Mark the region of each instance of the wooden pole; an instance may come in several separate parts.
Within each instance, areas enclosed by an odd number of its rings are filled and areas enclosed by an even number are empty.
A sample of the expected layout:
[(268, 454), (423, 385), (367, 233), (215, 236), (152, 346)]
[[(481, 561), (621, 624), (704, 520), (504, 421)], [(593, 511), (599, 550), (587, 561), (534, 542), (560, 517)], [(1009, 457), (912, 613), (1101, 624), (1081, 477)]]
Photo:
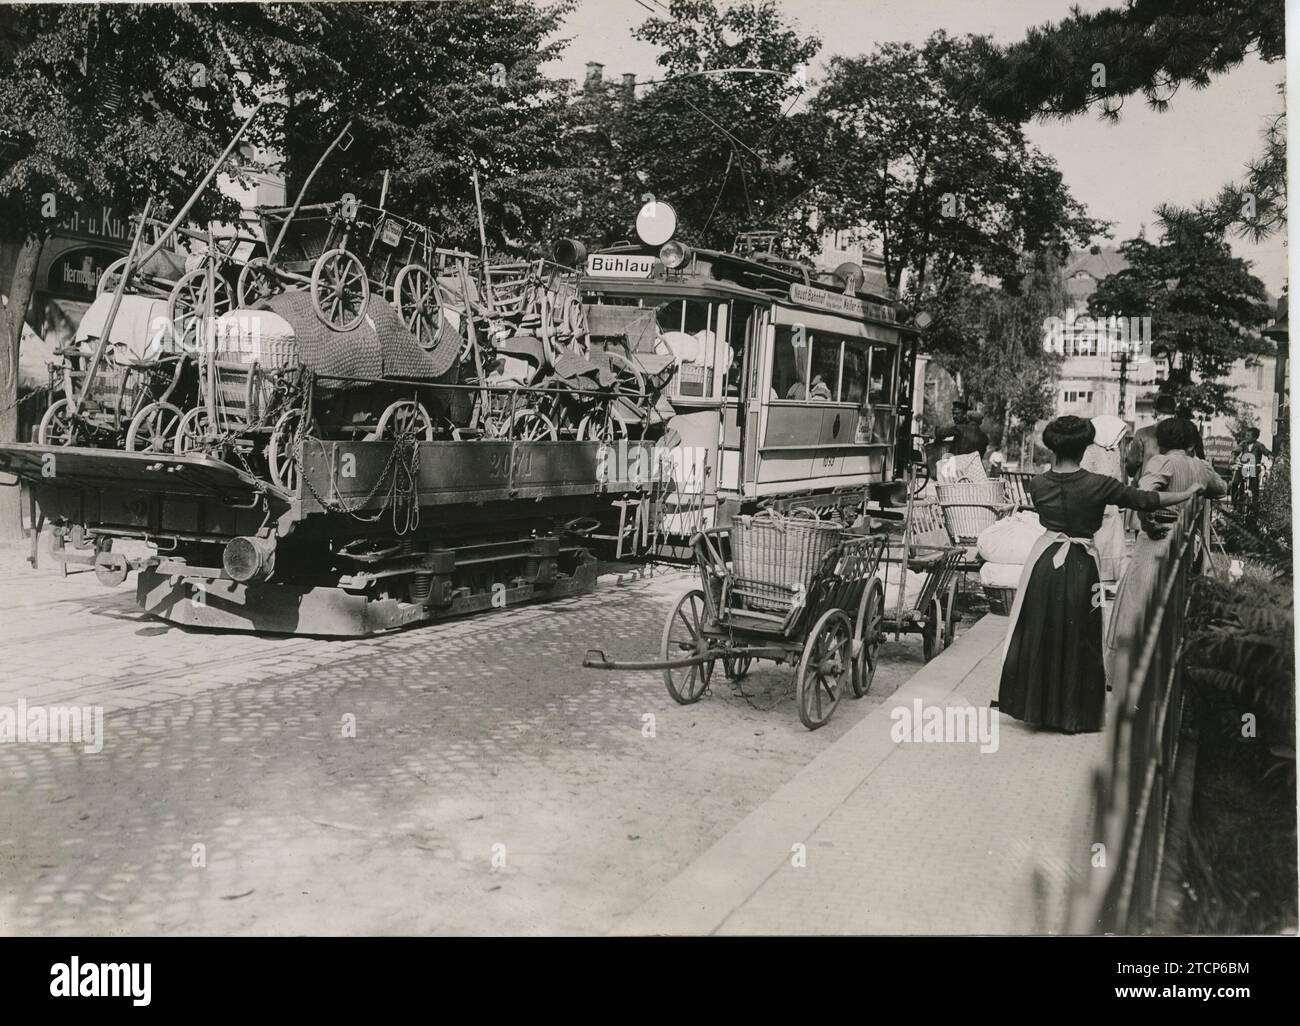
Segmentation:
[(155, 243), (138, 261), (142, 266), (160, 250), (216, 175), (223, 164), (233, 151), (259, 111), (263, 102), (259, 101), (221, 155), (209, 170), (207, 174)]
[(487, 414), (490, 397), (487, 387), (481, 352), (477, 342), (474, 320), (474, 311), (470, 291), (470, 284), (466, 259), (457, 257), (459, 275), (464, 303), (463, 309), (466, 320), (467, 336), (474, 359), (475, 369), (480, 388), (480, 409), (483, 415)]
[(485, 222), (482, 203), (478, 170), (475, 168), (472, 173), (478, 224), (481, 246), (481, 258), (486, 266), (488, 253)]
[(135, 265), (135, 257), (138, 252), (153, 201), (151, 196), (145, 205), (133, 241), (123, 266), (110, 309), (97, 346), (83, 380), (81, 391), (76, 398), (70, 413), (74, 416), (79, 414), (84, 404), (108, 346), (112, 327), (125, 291), (126, 282)]
[(282, 223), (274, 244), (268, 254), (268, 261), (273, 261), (289, 226), (300, 207), (311, 183), (325, 161), (348, 133), (351, 127), (352, 121), (350, 120), (323, 153), (305, 180), (286, 218)]

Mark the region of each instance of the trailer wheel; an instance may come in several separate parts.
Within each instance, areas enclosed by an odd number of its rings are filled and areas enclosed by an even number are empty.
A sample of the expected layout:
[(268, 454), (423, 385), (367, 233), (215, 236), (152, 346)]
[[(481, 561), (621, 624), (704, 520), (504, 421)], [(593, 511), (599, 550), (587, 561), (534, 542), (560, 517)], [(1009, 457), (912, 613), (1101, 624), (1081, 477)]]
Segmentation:
[(327, 251), (318, 258), (313, 268), (311, 279), (311, 295), (318, 318), (333, 330), (344, 332), (355, 329), (365, 316), (369, 298), (369, 282), (359, 257), (341, 248)]
[(77, 438), (76, 426), (71, 414), (69, 399), (62, 398), (50, 405), (43, 415), (38, 428), (38, 444), (45, 446), (72, 446), (76, 444)]
[(416, 436), (425, 441), (433, 441), (433, 427), (431, 418), (424, 406), (412, 400), (399, 400), (389, 405), (383, 412), (373, 433), (367, 437), (371, 440), (395, 440), (412, 436)]

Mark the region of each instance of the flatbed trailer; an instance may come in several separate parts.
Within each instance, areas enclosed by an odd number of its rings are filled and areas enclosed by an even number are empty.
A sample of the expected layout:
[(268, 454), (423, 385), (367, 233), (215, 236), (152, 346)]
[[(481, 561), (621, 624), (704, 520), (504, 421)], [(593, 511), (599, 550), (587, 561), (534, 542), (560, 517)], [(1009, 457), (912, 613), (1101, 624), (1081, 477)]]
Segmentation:
[[(332, 636), (358, 636), (418, 623), (587, 592), (595, 586), (596, 549), (632, 531), (626, 508), (652, 500), (652, 483), (614, 479), (599, 442), (501, 440), (449, 441), (342, 441), (305, 439), (301, 474), (291, 491), (214, 457), (12, 443), (0, 446), (0, 470), (20, 477), (52, 532), (50, 554), (65, 566), (93, 568), (104, 585), (117, 585), (137, 571), (137, 603), (143, 611), (177, 623), (202, 627)], [(156, 551), (139, 557), (112, 550), (115, 539), (147, 541)]]

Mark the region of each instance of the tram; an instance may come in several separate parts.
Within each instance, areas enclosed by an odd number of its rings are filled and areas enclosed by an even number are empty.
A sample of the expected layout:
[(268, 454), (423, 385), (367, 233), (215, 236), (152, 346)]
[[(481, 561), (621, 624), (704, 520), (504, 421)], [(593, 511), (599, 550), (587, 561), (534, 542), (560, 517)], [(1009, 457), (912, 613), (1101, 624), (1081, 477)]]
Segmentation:
[(637, 218), (637, 240), (586, 254), (578, 281), (592, 347), (619, 350), (641, 360), (667, 357), (675, 370), (664, 397), (671, 408), (662, 442), (692, 455), (673, 465), (693, 468), (662, 496), (658, 508), (660, 533), (682, 539), (763, 507), (849, 510), (873, 501), (878, 508), (900, 500), (899, 478), (911, 455), (911, 425), (917, 332), (879, 280), (870, 290), (864, 268), (849, 262), (826, 274), (774, 254), (775, 232), (750, 233), (739, 238), (736, 253), (696, 249), (676, 240), (677, 220), (671, 204), (648, 202)]

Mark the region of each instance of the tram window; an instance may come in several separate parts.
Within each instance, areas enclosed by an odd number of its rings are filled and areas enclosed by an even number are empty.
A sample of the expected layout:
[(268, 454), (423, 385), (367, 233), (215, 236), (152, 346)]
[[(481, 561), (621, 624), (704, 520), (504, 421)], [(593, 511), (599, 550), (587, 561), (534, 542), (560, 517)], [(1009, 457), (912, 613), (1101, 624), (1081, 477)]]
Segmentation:
[(672, 300), (658, 304), (654, 312), (661, 338), (677, 358), (677, 368), (675, 378), (675, 394), (684, 397), (710, 397), (713, 393), (716, 330), (725, 305), (699, 300)]
[(896, 351), (893, 347), (883, 346), (873, 346), (871, 351), (869, 403), (891, 405), (893, 401), (893, 386)]
[(728, 357), (730, 361), (726, 376), (725, 394), (732, 397), (741, 395), (741, 377), (743, 369), (746, 340), (749, 336), (754, 316), (753, 306), (734, 302), (728, 327)]
[(815, 401), (837, 401), (839, 392), (840, 357), (842, 345), (841, 340), (823, 335), (818, 335), (811, 338), (811, 372), (808, 399)]
[(843, 369), (840, 400), (860, 406), (867, 406), (868, 382), (868, 348), (860, 342), (846, 341), (844, 346)]
[(776, 329), (772, 380), (771, 384), (772, 398), (787, 399), (802, 399), (806, 393), (807, 363), (807, 334), (805, 329), (780, 324)]

